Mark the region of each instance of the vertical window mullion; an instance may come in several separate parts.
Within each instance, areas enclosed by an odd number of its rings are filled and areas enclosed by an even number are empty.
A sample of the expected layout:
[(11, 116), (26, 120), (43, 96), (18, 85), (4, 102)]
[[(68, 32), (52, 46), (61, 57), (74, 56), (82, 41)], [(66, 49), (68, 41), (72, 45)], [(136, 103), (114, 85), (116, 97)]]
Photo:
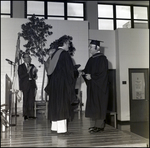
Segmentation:
[(131, 7), (131, 28), (134, 28), (134, 11), (133, 6), (129, 6)]
[(27, 18), (27, 1), (25, 1), (25, 10), (24, 8), (25, 12), (25, 18)]
[(65, 0), (64, 5), (64, 19), (67, 20), (67, 2)]
[(48, 7), (47, 5), (47, 1), (44, 1), (44, 11), (45, 19), (49, 18), (47, 16), (48, 11), (47, 7)]
[(113, 8), (113, 12), (114, 24), (114, 29), (115, 31), (117, 27), (116, 26), (116, 5), (114, 3)]
[(12, 15), (13, 11), (13, 4), (11, 0), (10, 2), (10, 16), (12, 19), (13, 13)]
[(83, 4), (83, 12), (84, 10), (83, 15), (84, 15), (83, 18), (85, 21), (86, 17), (86, 10), (85, 1)]
[(147, 7), (148, 20), (148, 29), (150, 29), (150, 27), (149, 24), (150, 26), (149, 21), (149, 16), (150, 18), (149, 13), (149, 7)]

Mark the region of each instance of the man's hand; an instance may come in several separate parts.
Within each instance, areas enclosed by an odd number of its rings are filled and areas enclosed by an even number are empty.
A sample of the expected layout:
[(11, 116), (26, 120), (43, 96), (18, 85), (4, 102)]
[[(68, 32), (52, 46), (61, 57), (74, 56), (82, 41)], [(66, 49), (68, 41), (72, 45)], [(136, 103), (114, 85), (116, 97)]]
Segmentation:
[(85, 76), (87, 80), (91, 80), (91, 74), (86, 74)]
[(38, 70), (35, 66), (32, 71), (33, 75), (34, 74), (38, 72)]

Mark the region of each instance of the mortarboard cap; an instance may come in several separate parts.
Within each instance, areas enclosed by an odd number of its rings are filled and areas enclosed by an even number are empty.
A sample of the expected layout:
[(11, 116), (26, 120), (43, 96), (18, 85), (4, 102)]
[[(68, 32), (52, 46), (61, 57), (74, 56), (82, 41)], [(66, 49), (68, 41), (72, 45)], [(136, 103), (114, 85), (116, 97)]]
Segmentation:
[(104, 42), (103, 41), (93, 40), (91, 40), (90, 44), (94, 44), (95, 45), (100, 46), (100, 42)]

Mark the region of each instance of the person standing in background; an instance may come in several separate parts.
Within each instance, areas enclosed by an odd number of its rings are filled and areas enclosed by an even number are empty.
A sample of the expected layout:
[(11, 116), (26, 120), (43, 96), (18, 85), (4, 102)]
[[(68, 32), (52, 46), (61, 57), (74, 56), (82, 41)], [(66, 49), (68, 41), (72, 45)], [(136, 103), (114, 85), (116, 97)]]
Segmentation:
[(71, 43), (70, 41), (69, 50), (68, 51), (72, 59), (72, 60), (74, 67), (74, 73), (75, 79), (77, 79), (79, 75), (78, 69), (81, 65), (80, 64), (76, 64), (76, 62), (73, 57), (75, 53), (76, 49), (73, 45), (72, 41)]
[(29, 118), (35, 118), (34, 115), (34, 105), (36, 93), (37, 88), (36, 83), (37, 75), (37, 71), (38, 71), (36, 67), (32, 64), (31, 65), (31, 60), (32, 60), (29, 54), (27, 53), (26, 52), (23, 56), (24, 63), (18, 66), (18, 70), (19, 84), (19, 89), (22, 91), (23, 95), (23, 112), (24, 120), (28, 119)]
[(79, 95), (79, 91), (80, 90), (76, 89), (76, 85), (78, 77), (79, 77), (79, 73), (78, 69), (81, 65), (80, 64), (76, 64), (76, 62), (74, 58), (73, 57), (75, 53), (76, 49), (71, 41), (70, 42), (68, 53), (70, 54), (74, 67), (74, 71), (75, 85), (74, 87), (76, 96), (76, 100), (72, 105), (72, 114), (74, 117), (74, 113), (77, 109), (78, 111), (78, 107), (81, 100), (80, 99), (78, 96)]
[(82, 71), (82, 75), (86, 83), (87, 87), (87, 96), (85, 112), (85, 117), (88, 117), (94, 120), (95, 121), (94, 126), (90, 127), (89, 130), (90, 133), (94, 133), (99, 132), (104, 130), (105, 126), (106, 112), (107, 112), (108, 96), (109, 91), (108, 84), (108, 61), (105, 55), (100, 52), (100, 41), (95, 40), (91, 40), (89, 47), (89, 50), (92, 56), (91, 56), (87, 62), (85, 67)]

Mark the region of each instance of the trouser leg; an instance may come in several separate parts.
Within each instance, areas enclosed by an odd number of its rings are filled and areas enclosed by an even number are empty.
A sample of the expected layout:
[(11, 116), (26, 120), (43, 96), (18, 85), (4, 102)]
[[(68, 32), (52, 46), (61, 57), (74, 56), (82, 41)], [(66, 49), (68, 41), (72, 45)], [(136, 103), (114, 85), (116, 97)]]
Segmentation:
[(52, 121), (51, 128), (52, 131), (57, 131), (57, 133), (63, 133), (67, 132), (67, 121), (65, 118), (64, 120)]
[(67, 120), (65, 119), (63, 120), (61, 120), (57, 121), (57, 133), (63, 133), (67, 132)]
[(51, 130), (53, 131), (57, 131), (57, 121), (52, 121), (51, 124)]
[(103, 119), (96, 119), (95, 122), (95, 127), (102, 128), (106, 127), (105, 126), (105, 123)]

